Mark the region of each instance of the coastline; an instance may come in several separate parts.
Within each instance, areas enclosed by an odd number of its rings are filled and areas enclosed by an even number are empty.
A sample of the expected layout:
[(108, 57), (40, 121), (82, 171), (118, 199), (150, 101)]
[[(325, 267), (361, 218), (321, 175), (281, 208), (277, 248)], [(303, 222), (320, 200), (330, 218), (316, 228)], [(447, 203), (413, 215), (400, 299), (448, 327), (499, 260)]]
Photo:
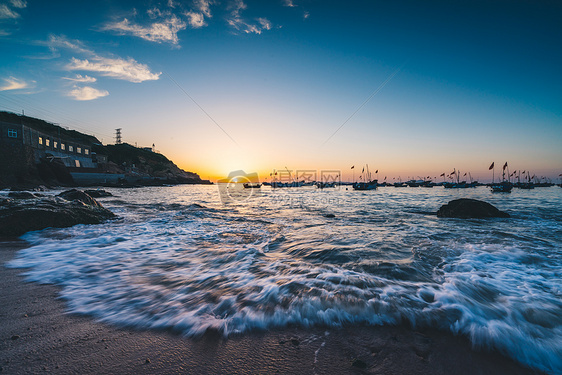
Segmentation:
[(3, 323), (0, 327), (0, 371), (9, 374), (51, 372), (59, 374), (76, 373), (88, 374), (112, 373), (133, 374), (180, 373), (215, 374), (221, 373), (240, 374), (266, 373), (271, 374), (357, 374), (366, 373), (389, 374), (537, 374), (541, 372), (527, 368), (500, 354), (474, 351), (467, 339), (443, 332), (431, 330), (417, 331), (401, 326), (326, 328), (292, 328), (248, 333), (226, 339), (211, 333), (199, 338), (186, 338), (175, 333), (162, 331), (138, 331), (110, 326), (94, 321), (91, 317), (66, 314), (63, 300), (58, 299), (58, 286), (24, 282), (22, 274), (26, 270), (5, 268), (5, 263), (12, 259), (18, 250), (26, 247), (25, 241), (0, 241), (0, 279), (2, 283), (2, 293), (0, 297), (0, 314)]

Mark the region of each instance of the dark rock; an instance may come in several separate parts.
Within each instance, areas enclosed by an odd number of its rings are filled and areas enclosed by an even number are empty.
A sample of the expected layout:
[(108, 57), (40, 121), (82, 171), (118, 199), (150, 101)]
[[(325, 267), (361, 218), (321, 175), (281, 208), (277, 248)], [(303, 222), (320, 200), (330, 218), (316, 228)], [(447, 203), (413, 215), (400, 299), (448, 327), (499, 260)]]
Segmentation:
[(29, 199), (5, 199), (0, 202), (0, 237), (17, 237), (29, 231), (44, 229), (50, 227), (62, 228), (82, 224), (98, 224), (116, 217), (112, 212), (104, 208), (94, 199), (82, 192), (75, 189), (62, 193), (57, 197), (49, 197)]
[(327, 218), (335, 218), (335, 215), (331, 213), (329, 213), (324, 216)]
[(57, 196), (62, 198), (68, 201), (77, 201), (90, 206), (97, 207), (102, 207), (99, 203), (88, 194), (82, 191), (75, 189), (70, 189), (72, 190), (65, 191), (57, 195)]
[(151, 364), (151, 360), (148, 358), (146, 358), (145, 363), (149, 364), (150, 362)]
[(355, 367), (362, 369), (368, 368), (367, 367), (367, 363), (359, 359), (354, 359), (352, 362), (352, 366)]
[(489, 203), (473, 199), (459, 199), (448, 202), (450, 203), (441, 206), (437, 213), (437, 217), (450, 218), (491, 218), (495, 217), (500, 218), (508, 218), (511, 216), (507, 213), (499, 210)]
[(101, 189), (98, 189), (94, 190), (84, 190), (84, 194), (85, 193), (91, 196), (92, 198), (96, 198), (114, 196), (111, 193)]
[(37, 197), (32, 193), (30, 192), (20, 191), (11, 191), (8, 195), (8, 197), (18, 199), (32, 199)]

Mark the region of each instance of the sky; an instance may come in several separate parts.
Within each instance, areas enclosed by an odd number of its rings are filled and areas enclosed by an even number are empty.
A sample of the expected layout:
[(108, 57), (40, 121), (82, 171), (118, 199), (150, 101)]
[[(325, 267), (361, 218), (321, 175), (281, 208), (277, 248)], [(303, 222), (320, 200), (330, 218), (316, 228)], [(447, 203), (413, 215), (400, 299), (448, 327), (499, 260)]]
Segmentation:
[(341, 170), (343, 179), (350, 180), (367, 164), (371, 171), (379, 170), (378, 179), (434, 177), (457, 170), (484, 181), (492, 179), (488, 166), (495, 161), (497, 175), (506, 161), (511, 170), (530, 170), (532, 174), (557, 178), (562, 171), (562, 3), (558, 1), (456, 1), (204, 0), (124, 1), (0, 0), (0, 109), (36, 117), (96, 136), (103, 144), (114, 143), (115, 128), (121, 128), (125, 143), (154, 147), (184, 169), (215, 180), (237, 170), (258, 173), (263, 180), (274, 170)]

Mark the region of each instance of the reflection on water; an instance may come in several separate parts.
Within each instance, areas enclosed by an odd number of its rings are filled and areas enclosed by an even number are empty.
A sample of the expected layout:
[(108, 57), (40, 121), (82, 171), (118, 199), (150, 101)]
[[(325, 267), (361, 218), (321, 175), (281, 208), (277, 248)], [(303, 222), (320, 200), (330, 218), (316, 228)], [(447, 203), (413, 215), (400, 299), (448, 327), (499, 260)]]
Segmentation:
[[(230, 199), (224, 205), (215, 186), (180, 186), (176, 187), (111, 190), (115, 196), (100, 201), (124, 219), (115, 222), (31, 233), (23, 237), (34, 245), (20, 252), (12, 267), (32, 267), (26, 273), (30, 280), (60, 284), (70, 311), (88, 314), (108, 323), (148, 328), (170, 328), (186, 335), (196, 335), (210, 329), (228, 333), (293, 325), (393, 324), (406, 321), (414, 326), (432, 326), (468, 336), (476, 347), (494, 347), (520, 361), (549, 372), (562, 372), (562, 213), (562, 189), (556, 187), (494, 195), (485, 187), (464, 190), (384, 187), (375, 191), (358, 192), (341, 189), (262, 189), (262, 193), (247, 200)], [(513, 215), (511, 219), (463, 220), (439, 218), (419, 212), (436, 211), (442, 204), (459, 197), (482, 199)]]

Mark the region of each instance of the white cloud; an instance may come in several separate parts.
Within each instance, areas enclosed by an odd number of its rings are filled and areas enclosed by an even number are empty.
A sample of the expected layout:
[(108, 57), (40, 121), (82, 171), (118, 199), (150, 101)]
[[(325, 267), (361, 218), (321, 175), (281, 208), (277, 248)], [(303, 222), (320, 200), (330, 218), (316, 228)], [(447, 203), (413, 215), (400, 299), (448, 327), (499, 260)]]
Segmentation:
[(298, 6), (294, 4), (292, 0), (284, 0), (284, 5), (288, 7), (295, 7)]
[(257, 18), (258, 21), (262, 27), (262, 29), (269, 30), (272, 28), (272, 25), (270, 21), (264, 18)]
[(235, 0), (230, 6), (231, 11), (229, 20), (227, 19), (228, 24), (237, 30), (241, 31), (245, 33), (252, 33), (261, 34), (263, 30), (270, 30), (272, 26), (271, 22), (265, 18), (257, 18), (258, 23), (251, 23), (241, 17), (241, 11), (245, 10), (248, 6), (241, 0)]
[(11, 3), (13, 7), (20, 8), (26, 8), (27, 6), (27, 2), (24, 0), (11, 0)]
[(105, 90), (99, 90), (88, 86), (83, 87), (76, 87), (67, 94), (76, 100), (83, 101), (93, 100), (102, 97), (108, 96), (109, 92)]
[(193, 28), (200, 28), (204, 26), (206, 26), (206, 24), (204, 20), (204, 16), (202, 13), (190, 12), (186, 12), (185, 14), (188, 18), (189, 25)]
[(64, 36), (57, 36), (51, 34), (46, 44), (53, 53), (58, 49), (63, 48), (72, 50), (79, 53), (89, 54), (93, 54), (93, 51), (90, 50), (83, 46), (83, 43), (77, 40), (69, 40)]
[(72, 58), (70, 63), (66, 67), (67, 69), (72, 70), (96, 72), (101, 74), (101, 75), (137, 83), (149, 80), (158, 80), (161, 73), (152, 73), (147, 65), (139, 63), (135, 60), (131, 58), (127, 59), (127, 60), (119, 58), (106, 58), (98, 56), (94, 56), (91, 60)]
[(83, 76), (79, 74), (76, 74), (75, 77), (63, 77), (63, 79), (75, 82), (86, 83), (92, 83), (97, 81), (97, 79), (93, 77), (86, 75)]
[(194, 3), (195, 6), (205, 17), (210, 18), (212, 17), (210, 9), (210, 5), (214, 4), (214, 1), (210, 0), (195, 0)]
[(305, 11), (303, 15), (304, 20), (305, 19), (308, 19), (310, 15), (311, 14), (307, 11)]
[(17, 78), (13, 77), (8, 77), (10, 78), (5, 78), (1, 79), (7, 84), (0, 86), (0, 91), (17, 90), (28, 88), (31, 87), (29, 83)]
[(0, 19), (16, 19), (20, 17), (20, 15), (16, 12), (15, 12), (6, 5), (4, 4), (0, 4)]
[(193, 28), (200, 28), (207, 25), (204, 18), (212, 18), (210, 6), (215, 3), (213, 0), (194, 0), (193, 5), (193, 10), (184, 13), (188, 18), (189, 25)]
[[(50, 48), (53, 53), (60, 48), (68, 49), (72, 51), (87, 56), (83, 59), (73, 57), (65, 68), (71, 71), (79, 71), (96, 72), (104, 76), (110, 77), (137, 83), (149, 80), (158, 80), (161, 73), (152, 73), (147, 65), (138, 62), (132, 58), (125, 59), (117, 57), (104, 57), (85, 47), (80, 41), (74, 40), (69, 40), (63, 36), (59, 36), (51, 35), (46, 45)], [(96, 79), (91, 77), (76, 75), (86, 79)]]
[(115, 22), (108, 24), (104, 27), (104, 30), (108, 30), (115, 31), (123, 35), (128, 34), (150, 41), (159, 43), (166, 42), (174, 44), (178, 44), (179, 40), (177, 36), (178, 32), (185, 29), (187, 25), (185, 22), (174, 15), (161, 22), (156, 22), (147, 27), (135, 24), (126, 19), (120, 22)]

